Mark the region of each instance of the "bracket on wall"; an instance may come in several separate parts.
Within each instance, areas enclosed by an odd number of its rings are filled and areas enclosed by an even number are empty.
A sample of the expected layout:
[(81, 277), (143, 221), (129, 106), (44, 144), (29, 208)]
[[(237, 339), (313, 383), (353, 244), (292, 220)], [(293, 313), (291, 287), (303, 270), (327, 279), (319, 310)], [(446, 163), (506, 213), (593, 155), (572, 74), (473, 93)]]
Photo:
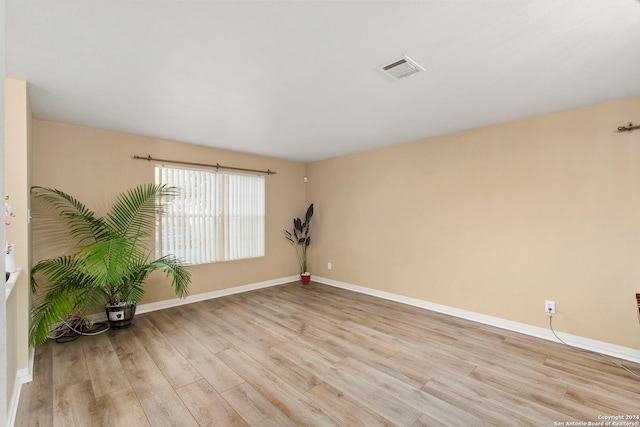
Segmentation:
[(630, 121), (629, 124), (626, 126), (619, 126), (617, 129), (618, 132), (629, 132), (635, 129), (640, 129), (640, 125), (638, 125), (634, 126)]

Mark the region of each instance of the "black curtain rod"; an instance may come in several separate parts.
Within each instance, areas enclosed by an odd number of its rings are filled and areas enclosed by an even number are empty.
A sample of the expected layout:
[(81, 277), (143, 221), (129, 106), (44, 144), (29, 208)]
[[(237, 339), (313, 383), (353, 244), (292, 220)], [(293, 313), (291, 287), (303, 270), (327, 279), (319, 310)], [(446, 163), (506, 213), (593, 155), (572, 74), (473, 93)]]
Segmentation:
[(631, 122), (626, 126), (621, 126), (617, 128), (617, 130), (618, 132), (631, 131), (635, 129), (640, 129), (640, 125), (638, 125), (634, 126)]
[(221, 169), (239, 171), (261, 173), (269, 175), (276, 174), (276, 172), (269, 170), (261, 170), (242, 168), (226, 166), (221, 165), (217, 163), (215, 164), (206, 164), (190, 162), (162, 159), (154, 158), (149, 155), (145, 157), (134, 155), (132, 159), (141, 160), (164, 162), (185, 165), (197, 166), (204, 167), (214, 168), (218, 170)]

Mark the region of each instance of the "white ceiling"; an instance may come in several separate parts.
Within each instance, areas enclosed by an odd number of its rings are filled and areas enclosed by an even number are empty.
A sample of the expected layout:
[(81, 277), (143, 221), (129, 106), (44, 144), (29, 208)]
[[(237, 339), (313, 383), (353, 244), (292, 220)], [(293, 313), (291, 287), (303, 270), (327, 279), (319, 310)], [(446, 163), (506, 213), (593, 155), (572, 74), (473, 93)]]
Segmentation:
[[(640, 94), (640, 4), (637, 0), (335, 1), (132, 1), (6, 0), (7, 76), (27, 80), (35, 117), (300, 161), (317, 160), (428, 137), (597, 103)], [(380, 65), (407, 54), (427, 71), (397, 82), (376, 70)]]

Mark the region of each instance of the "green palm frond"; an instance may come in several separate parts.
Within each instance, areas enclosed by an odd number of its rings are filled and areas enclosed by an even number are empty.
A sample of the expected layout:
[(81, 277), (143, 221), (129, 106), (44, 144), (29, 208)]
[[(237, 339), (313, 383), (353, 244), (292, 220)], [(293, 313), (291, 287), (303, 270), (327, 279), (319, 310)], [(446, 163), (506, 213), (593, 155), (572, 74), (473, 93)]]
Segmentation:
[(80, 243), (88, 239), (98, 240), (104, 237), (106, 232), (104, 222), (100, 219), (96, 218), (94, 213), (78, 200), (64, 192), (56, 189), (34, 186), (31, 191), (35, 198), (41, 199), (49, 203), (68, 224), (70, 233), (74, 238), (78, 239)]
[(145, 277), (141, 279), (132, 280), (128, 280), (122, 283), (118, 286), (116, 294), (119, 298), (121, 302), (128, 304), (135, 303), (143, 298), (145, 291), (144, 283), (143, 283), (146, 278), (146, 274)]
[(88, 276), (93, 286), (104, 289), (109, 303), (116, 303), (120, 302), (133, 303), (139, 302), (144, 294), (143, 283), (148, 274), (143, 270), (148, 261), (148, 248), (133, 237), (121, 237), (105, 242), (96, 242), (81, 249), (80, 254), (84, 257)]
[(80, 272), (79, 268), (81, 261), (72, 256), (64, 256), (39, 262), (32, 270), (31, 285), (32, 291), (36, 292), (39, 287), (36, 277), (39, 272), (47, 276), (49, 284), (44, 289), (44, 296), (35, 305), (32, 312), (30, 339), (32, 345), (46, 340), (48, 332), (52, 324), (59, 322), (66, 318), (69, 313), (77, 309), (84, 314), (81, 302), (86, 299), (87, 295), (90, 290), (88, 281)]
[(125, 277), (129, 276), (131, 271), (137, 268), (138, 263), (145, 258), (145, 253), (148, 252), (148, 248), (140, 242), (137, 242), (135, 237), (121, 237), (103, 241), (95, 242), (81, 247), (78, 251), (78, 256), (83, 259), (83, 272), (95, 286), (105, 288), (118, 283)]
[(146, 184), (129, 190), (119, 195), (118, 196), (110, 212), (106, 216), (106, 220), (111, 230), (115, 232), (117, 236), (129, 236), (133, 235), (143, 237), (152, 235), (155, 231), (155, 222), (156, 216), (161, 205), (166, 199), (171, 198), (178, 194), (178, 190), (174, 187), (167, 187), (166, 185)]
[(49, 203), (69, 224), (70, 234), (80, 241), (73, 254), (41, 261), (33, 267), (31, 285), (35, 294), (40, 288), (35, 276), (45, 276), (48, 284), (40, 289), (41, 296), (32, 311), (32, 326), (29, 339), (32, 345), (45, 341), (49, 330), (53, 324), (62, 320), (72, 313), (85, 317), (100, 304), (106, 302), (114, 304), (120, 302), (136, 304), (144, 297), (144, 280), (152, 271), (164, 271), (172, 280), (172, 286), (179, 297), (184, 297), (188, 292), (188, 287), (191, 277), (186, 265), (175, 257), (168, 256), (149, 262), (149, 238), (155, 232), (156, 218), (162, 210), (162, 205), (178, 192), (176, 188), (162, 185), (143, 184), (117, 196), (110, 213), (103, 218), (96, 218), (94, 212), (72, 197), (61, 191), (43, 187), (33, 187), (33, 194)]
[(177, 296), (181, 298), (185, 297), (188, 293), (188, 286), (191, 280), (191, 275), (187, 265), (185, 265), (183, 261), (171, 255), (167, 255), (148, 264), (146, 267), (149, 271), (161, 271), (165, 272), (166, 276), (172, 278), (172, 286)]

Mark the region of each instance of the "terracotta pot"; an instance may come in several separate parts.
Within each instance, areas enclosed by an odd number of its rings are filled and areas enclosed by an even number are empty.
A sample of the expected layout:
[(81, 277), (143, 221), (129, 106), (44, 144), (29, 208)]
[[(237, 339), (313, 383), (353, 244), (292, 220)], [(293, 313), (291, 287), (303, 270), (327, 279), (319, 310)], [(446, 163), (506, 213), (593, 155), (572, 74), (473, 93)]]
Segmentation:
[(301, 274), (300, 276), (303, 284), (309, 284), (311, 278), (311, 274), (309, 273), (304, 273), (306, 274)]

